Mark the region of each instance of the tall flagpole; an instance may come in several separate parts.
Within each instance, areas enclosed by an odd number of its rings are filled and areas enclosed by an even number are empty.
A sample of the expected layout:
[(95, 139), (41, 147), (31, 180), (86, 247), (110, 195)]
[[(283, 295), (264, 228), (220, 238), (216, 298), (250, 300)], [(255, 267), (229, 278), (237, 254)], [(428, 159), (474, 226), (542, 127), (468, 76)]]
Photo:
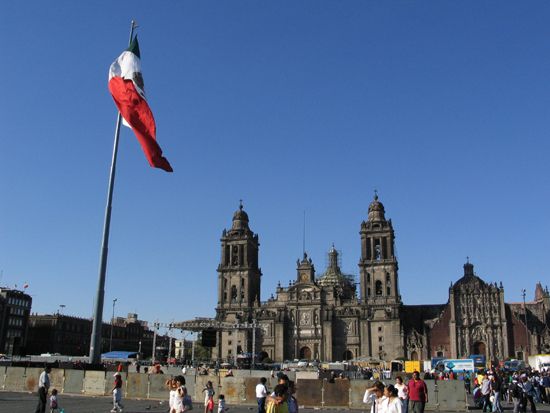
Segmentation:
[[(101, 363), (101, 345), (102, 323), (104, 300), (104, 292), (108, 252), (108, 247), (112, 205), (112, 201), (115, 177), (116, 165), (120, 128), (122, 118), (119, 112), (117, 117), (111, 166), (104, 223), (98, 281), (98, 286), (96, 294), (92, 333), (90, 343), (90, 352), (89, 359), (90, 363)], [(129, 45), (131, 44), (136, 22), (132, 19), (129, 41)]]

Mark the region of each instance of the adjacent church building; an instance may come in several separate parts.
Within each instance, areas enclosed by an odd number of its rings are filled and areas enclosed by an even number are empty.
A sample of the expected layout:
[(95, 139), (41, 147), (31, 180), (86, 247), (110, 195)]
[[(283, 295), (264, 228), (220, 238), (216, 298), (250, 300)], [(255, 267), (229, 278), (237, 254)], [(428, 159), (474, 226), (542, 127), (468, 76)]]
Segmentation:
[(295, 280), (285, 287), (279, 284), (269, 300), (261, 302), (261, 270), (259, 266), (259, 237), (250, 228), (248, 215), (241, 205), (234, 215), (231, 229), (223, 231), (221, 239), (221, 259), (218, 269), (218, 297), (216, 320), (232, 323), (253, 323), (260, 328), (235, 331), (219, 331), (213, 358), (232, 359), (239, 354), (253, 352), (253, 347), (264, 358), (280, 361), (288, 359), (316, 359), (326, 361), (348, 360), (356, 358), (421, 360), (433, 357), (462, 358), (474, 354), (483, 354), (490, 360), (503, 360), (507, 358), (526, 359), (527, 354), (550, 353), (550, 293), (537, 283), (534, 302), (504, 303), (504, 285), (487, 283), (475, 274), (473, 264), (466, 262), (463, 276), (449, 287), (448, 303), (439, 305), (404, 305), (399, 290), (398, 262), (395, 253), (395, 238), (392, 220), (386, 219), (384, 207), (376, 194), (368, 209), (367, 219), (360, 224), (360, 239), (359, 282), (357, 287), (354, 276), (341, 272), (338, 252), (333, 246), (328, 253), (328, 267), (318, 276), (313, 262), (306, 254), (298, 261)]

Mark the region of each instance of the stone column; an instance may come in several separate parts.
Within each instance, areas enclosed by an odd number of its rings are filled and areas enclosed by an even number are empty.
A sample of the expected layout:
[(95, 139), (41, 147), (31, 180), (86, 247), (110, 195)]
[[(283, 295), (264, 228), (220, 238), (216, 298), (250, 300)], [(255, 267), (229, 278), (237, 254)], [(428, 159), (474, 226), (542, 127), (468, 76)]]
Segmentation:
[(455, 304), (453, 289), (451, 287), (449, 290), (449, 305), (451, 313), (450, 318), (449, 326), (450, 342), (450, 346), (451, 358), (457, 358), (458, 347), (459, 345), (457, 342), (457, 335), (456, 337), (457, 332)]

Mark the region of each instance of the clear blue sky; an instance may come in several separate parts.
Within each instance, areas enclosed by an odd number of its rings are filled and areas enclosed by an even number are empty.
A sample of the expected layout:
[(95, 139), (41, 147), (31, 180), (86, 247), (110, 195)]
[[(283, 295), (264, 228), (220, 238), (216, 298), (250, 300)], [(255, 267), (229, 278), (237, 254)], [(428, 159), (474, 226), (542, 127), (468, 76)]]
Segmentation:
[(536, 281), (549, 284), (549, 243), (550, 27), (550, 2), (351, 1), (310, 1), (261, 1), (3, 2), (0, 14), (0, 117), (2, 126), (0, 160), (0, 266), (3, 286), (29, 282), (34, 312), (51, 313), (66, 304), (65, 313), (90, 318), (96, 289), (100, 246), (116, 111), (107, 89), (108, 66), (126, 46), (131, 18), (138, 20), (143, 72), (149, 100), (157, 121), (159, 142), (175, 171), (172, 175), (149, 167), (131, 130), (122, 130), (114, 203), (104, 318), (110, 318), (112, 298), (117, 297), (117, 315), (136, 311), (142, 319), (167, 321), (214, 315), (221, 231), (228, 226), (241, 198), (261, 241), (262, 299), (267, 299), (278, 282), (296, 278), (295, 261), (302, 255), (302, 211), (307, 213), (307, 248), (319, 274), (325, 269), (326, 253), (333, 242), (342, 253), (342, 270), (358, 275), (359, 231), (376, 187), (396, 230), (401, 295), (406, 304), (446, 303), (449, 283), (459, 278), (468, 255), (482, 279), (504, 283), (507, 301), (519, 301), (524, 287), (532, 298)]

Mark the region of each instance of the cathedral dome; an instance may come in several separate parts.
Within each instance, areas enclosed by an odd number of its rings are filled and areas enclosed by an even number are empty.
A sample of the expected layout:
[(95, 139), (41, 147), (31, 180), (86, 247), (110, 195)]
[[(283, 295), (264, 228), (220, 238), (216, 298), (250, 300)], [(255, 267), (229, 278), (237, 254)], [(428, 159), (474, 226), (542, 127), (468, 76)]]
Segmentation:
[(339, 266), (339, 254), (333, 245), (328, 254), (329, 258), (329, 264), (325, 273), (318, 278), (318, 284), (322, 287), (331, 287), (336, 288), (340, 295), (344, 298), (351, 298), (355, 293), (355, 288), (353, 276), (343, 273)]
[(383, 204), (378, 200), (378, 196), (376, 192), (375, 193), (374, 199), (369, 206), (368, 213), (368, 221), (385, 221), (385, 212)]
[(234, 213), (233, 218), (232, 230), (244, 230), (250, 228), (248, 227), (249, 219), (248, 214), (244, 211), (242, 201), (241, 202), (239, 206), (239, 210), (238, 210)]

